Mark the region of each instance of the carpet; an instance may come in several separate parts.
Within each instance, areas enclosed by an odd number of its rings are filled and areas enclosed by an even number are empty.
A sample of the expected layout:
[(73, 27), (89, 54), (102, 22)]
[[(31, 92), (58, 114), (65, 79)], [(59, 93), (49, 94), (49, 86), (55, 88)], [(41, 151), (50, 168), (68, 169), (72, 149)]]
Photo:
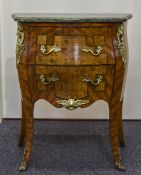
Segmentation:
[(126, 172), (120, 172), (115, 169), (112, 155), (110, 142), (109, 137), (108, 121), (66, 121), (44, 120), (35, 120), (34, 125), (34, 137), (31, 157), (29, 165), (27, 171), (23, 172), (19, 172), (18, 168), (20, 164), (23, 153), (23, 148), (17, 146), (19, 136), (20, 126), (20, 120), (4, 120), (2, 124), (0, 124), (0, 175), (66, 175), (133, 175), (141, 175), (141, 121), (124, 121), (124, 127), (125, 139), (126, 147), (120, 149), (121, 154), (123, 161), (123, 163), (126, 168)]

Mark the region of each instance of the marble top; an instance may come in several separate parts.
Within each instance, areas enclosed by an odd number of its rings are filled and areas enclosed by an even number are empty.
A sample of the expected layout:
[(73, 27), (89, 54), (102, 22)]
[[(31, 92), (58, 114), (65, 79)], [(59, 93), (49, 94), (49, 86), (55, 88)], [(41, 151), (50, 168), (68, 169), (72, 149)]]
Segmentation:
[(75, 13), (70, 14), (60, 13), (56, 14), (58, 13), (16, 13), (12, 14), (12, 17), (15, 21), (20, 22), (123, 22), (131, 18), (133, 16), (130, 14), (119, 14), (121, 13), (114, 14), (110, 13), (112, 14), (105, 13), (107, 14), (101, 13), (103, 14), (96, 14), (92, 13), (90, 14), (86, 13), (80, 14), (81, 13), (73, 14)]

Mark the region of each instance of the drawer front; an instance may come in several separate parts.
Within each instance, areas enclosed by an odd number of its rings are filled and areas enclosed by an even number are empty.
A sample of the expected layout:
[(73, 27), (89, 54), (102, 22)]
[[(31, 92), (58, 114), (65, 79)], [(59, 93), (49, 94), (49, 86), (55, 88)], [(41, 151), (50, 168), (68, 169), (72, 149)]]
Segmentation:
[[(34, 99), (42, 98), (51, 99), (53, 100), (47, 100), (54, 104), (57, 99), (89, 99), (91, 103), (96, 100), (99, 99), (109, 100), (111, 96), (112, 90), (113, 81), (114, 73), (114, 66), (110, 65), (106, 66), (100, 65), (102, 66), (36, 66), (30, 66), (33, 72), (33, 67), (34, 67), (34, 73), (32, 74), (30, 73), (31, 77), (29, 77), (31, 87), (32, 91), (32, 95)], [(34, 81), (33, 79), (34, 76)]]
[(112, 27), (100, 26), (95, 26), (91, 27), (87, 26), (79, 27), (81, 26), (65, 26), (59, 27), (61, 26), (54, 26), (56, 27), (50, 26), (46, 27), (42, 26), (43, 27), (32, 27), (31, 29), (30, 48), (28, 64), (39, 64), (48, 65), (92, 65), (109, 64), (113, 64), (115, 63), (113, 47), (112, 42), (113, 44), (112, 37)]

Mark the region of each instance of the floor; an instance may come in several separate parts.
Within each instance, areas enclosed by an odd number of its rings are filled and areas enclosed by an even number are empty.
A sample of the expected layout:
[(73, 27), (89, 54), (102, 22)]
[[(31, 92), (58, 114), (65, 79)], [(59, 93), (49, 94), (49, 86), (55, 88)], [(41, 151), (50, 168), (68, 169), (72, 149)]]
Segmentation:
[(39, 120), (35, 120), (35, 129), (34, 140), (32, 149), (31, 160), (27, 171), (23, 172), (19, 172), (18, 169), (23, 153), (23, 148), (17, 146), (19, 134), (20, 126), (20, 120), (4, 120), (2, 124), (0, 124), (0, 175), (20, 175), (18, 174), (27, 175), (123, 175), (141, 175), (141, 121), (124, 121), (124, 128), (126, 147), (121, 149), (121, 154), (123, 161), (123, 163), (127, 169), (126, 172), (120, 172), (115, 169), (112, 156), (108, 130), (108, 121), (61, 121)]

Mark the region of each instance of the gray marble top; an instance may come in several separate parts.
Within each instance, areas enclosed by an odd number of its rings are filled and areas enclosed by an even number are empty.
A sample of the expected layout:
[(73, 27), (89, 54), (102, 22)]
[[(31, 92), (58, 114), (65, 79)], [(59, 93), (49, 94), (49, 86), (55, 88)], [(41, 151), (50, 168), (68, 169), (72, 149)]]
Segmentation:
[(121, 13), (113, 14), (91, 14), (93, 13), (89, 14), (85, 13), (81, 14), (80, 13), (76, 14), (72, 13), (73, 14), (57, 13), (59, 14), (55, 13), (14, 13), (16, 14), (12, 14), (12, 16), (15, 21), (22, 22), (123, 22), (131, 18), (133, 16), (130, 14), (119, 14)]

